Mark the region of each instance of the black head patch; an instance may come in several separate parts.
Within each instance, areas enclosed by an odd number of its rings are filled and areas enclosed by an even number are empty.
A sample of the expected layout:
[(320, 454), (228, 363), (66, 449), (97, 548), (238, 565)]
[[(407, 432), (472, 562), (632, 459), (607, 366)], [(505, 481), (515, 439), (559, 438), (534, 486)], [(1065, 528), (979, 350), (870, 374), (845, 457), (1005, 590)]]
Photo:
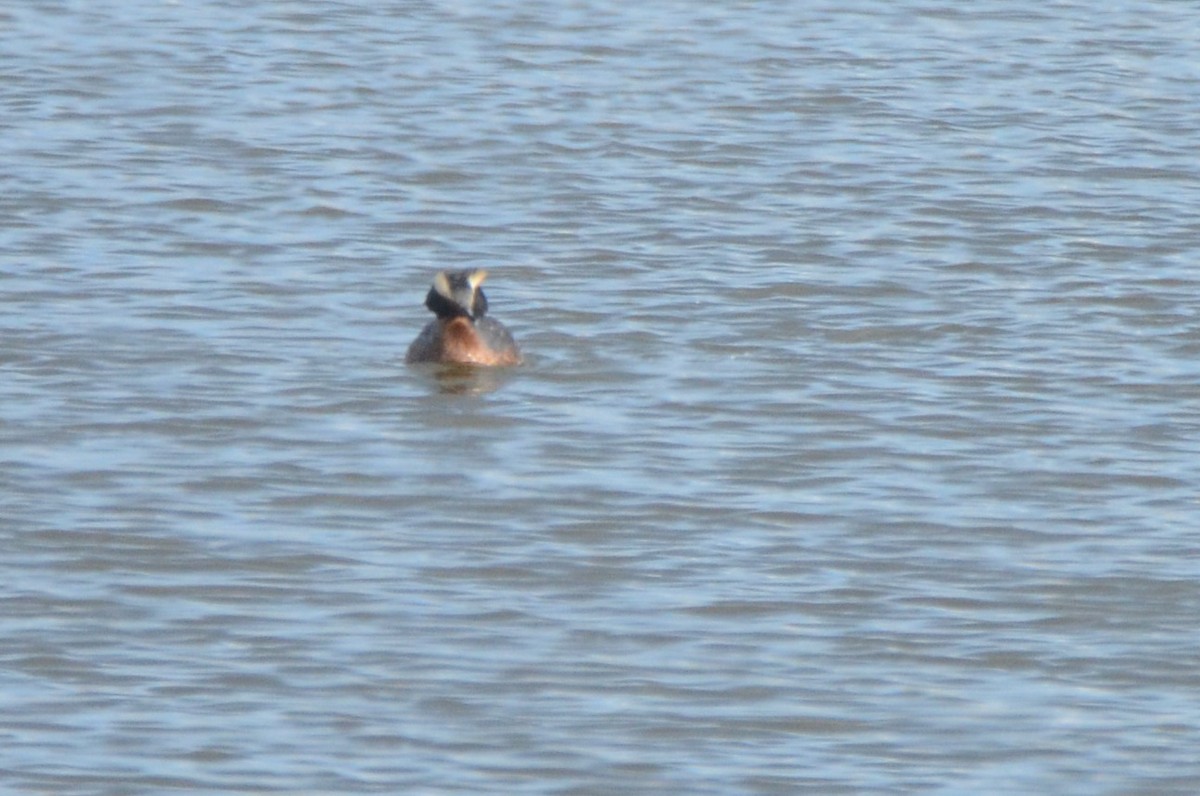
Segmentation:
[(425, 300), (425, 305), (440, 318), (448, 318), (464, 316), (477, 320), (485, 315), (487, 310), (487, 299), (480, 287), (487, 275), (486, 269), (470, 269), (458, 271), (444, 271), (437, 274)]

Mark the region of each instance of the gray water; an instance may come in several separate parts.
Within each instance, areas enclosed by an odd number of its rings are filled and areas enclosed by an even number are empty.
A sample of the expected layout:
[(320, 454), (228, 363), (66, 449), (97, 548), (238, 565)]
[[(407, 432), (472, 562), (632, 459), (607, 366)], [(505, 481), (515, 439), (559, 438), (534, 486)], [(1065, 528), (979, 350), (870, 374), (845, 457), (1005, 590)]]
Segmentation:
[[(1200, 58), (1200, 13), (1179, 2), (383, 3), (41, 1), (0, 10), (0, 783), (7, 793), (973, 793), (1184, 794), (1200, 779), (1200, 275)], [(488, 267), (491, 310), (521, 341), (528, 362), (509, 372), (446, 373), (403, 365), (403, 351), (429, 317), (420, 302), (438, 268)]]

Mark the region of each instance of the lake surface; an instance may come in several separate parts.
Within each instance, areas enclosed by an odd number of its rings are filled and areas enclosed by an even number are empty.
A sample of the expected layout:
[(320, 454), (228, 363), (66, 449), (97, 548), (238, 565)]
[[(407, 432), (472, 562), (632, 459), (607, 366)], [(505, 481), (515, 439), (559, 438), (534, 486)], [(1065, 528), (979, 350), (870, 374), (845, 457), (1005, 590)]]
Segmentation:
[[(1200, 15), (1187, 3), (1155, 2), (382, 3), (44, 2), (0, 10), (0, 790), (45, 794), (240, 793), (768, 794), (909, 793), (1192, 794), (1200, 777), (1200, 216)], [(450, 372), (404, 366), (404, 349), (430, 317), (420, 304), (435, 271), (486, 266), (491, 310), (521, 341), (528, 362), (512, 371)]]

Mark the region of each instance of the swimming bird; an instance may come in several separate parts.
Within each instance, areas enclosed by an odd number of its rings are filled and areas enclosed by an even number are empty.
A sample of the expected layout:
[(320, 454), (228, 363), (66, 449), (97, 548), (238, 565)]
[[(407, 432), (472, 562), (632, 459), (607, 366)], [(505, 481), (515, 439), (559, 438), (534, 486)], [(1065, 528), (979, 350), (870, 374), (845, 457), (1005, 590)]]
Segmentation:
[(518, 346), (505, 326), (487, 315), (488, 302), (480, 286), (488, 275), (485, 269), (468, 269), (457, 271), (442, 271), (436, 275), (424, 303), (437, 317), (428, 323), (409, 347), (406, 356), (407, 363), (429, 362), (495, 366), (518, 365), (522, 359)]

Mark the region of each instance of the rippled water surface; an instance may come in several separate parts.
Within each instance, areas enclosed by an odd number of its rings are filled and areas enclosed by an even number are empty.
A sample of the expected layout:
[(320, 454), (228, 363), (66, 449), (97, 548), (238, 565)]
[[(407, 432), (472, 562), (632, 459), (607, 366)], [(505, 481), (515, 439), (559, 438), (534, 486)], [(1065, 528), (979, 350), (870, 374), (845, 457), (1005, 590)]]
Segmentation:
[[(877, 793), (1192, 793), (1200, 776), (1200, 313), (1200, 166), (1200, 15), (1186, 2), (614, 3), (42, 2), (0, 10), (0, 570), (0, 787), (19, 793)], [(434, 271), (487, 266), (490, 305), (523, 344), (528, 362), (514, 371), (449, 373), (403, 365), (404, 349), (428, 318), (421, 302)]]

